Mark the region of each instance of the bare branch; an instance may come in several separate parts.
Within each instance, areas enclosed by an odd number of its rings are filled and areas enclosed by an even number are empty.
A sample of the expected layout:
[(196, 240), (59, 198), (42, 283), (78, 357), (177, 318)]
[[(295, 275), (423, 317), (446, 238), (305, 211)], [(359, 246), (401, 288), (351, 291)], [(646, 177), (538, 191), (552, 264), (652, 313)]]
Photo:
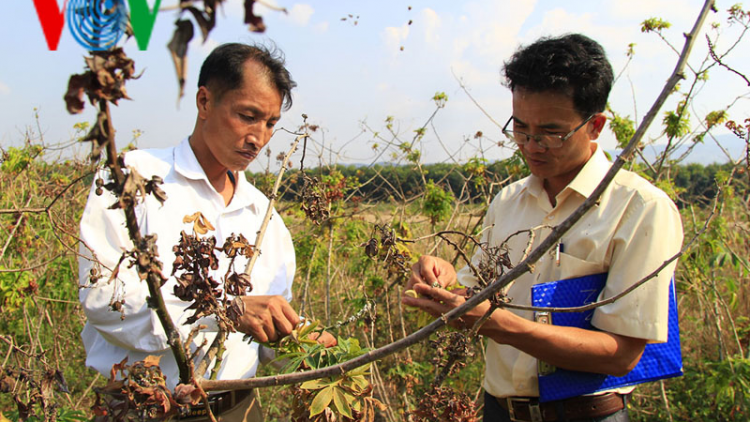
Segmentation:
[(250, 275), (259, 255), (261, 254), (261, 246), (268, 225), (273, 214), (274, 207), (277, 199), (277, 194), (284, 174), (292, 154), (293, 154), (301, 140), (306, 138), (310, 135), (306, 133), (296, 137), (290, 149), (284, 157), (275, 183), (272, 191), (269, 197), (269, 202), (265, 216), (257, 234), (255, 242), (255, 252), (246, 267), (245, 272), (246, 274)]
[(714, 46), (711, 41), (707, 34), (706, 37), (709, 49), (709, 53), (711, 57), (715, 62), (729, 71), (736, 74), (744, 80), (749, 87), (750, 85), (750, 80), (743, 74), (729, 66), (724, 63), (721, 58), (718, 57), (715, 51)]

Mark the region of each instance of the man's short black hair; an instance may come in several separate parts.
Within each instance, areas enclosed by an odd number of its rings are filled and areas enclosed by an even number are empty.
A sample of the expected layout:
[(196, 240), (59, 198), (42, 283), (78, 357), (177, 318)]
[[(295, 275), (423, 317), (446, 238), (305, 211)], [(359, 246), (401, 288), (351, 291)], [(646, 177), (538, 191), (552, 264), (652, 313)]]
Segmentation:
[(534, 92), (554, 91), (570, 96), (576, 110), (583, 119), (593, 114), (604, 111), (614, 78), (613, 70), (602, 47), (596, 41), (579, 34), (570, 34), (554, 38), (544, 37), (528, 46), (519, 49), (504, 65), (505, 84), (513, 91), (518, 88)]
[(285, 60), (281, 51), (274, 47), (270, 49), (260, 45), (250, 45), (239, 43), (227, 43), (219, 46), (211, 52), (202, 65), (198, 82), (198, 87), (204, 86), (210, 89), (220, 99), (229, 90), (241, 88), (243, 81), (243, 71), (245, 63), (250, 60), (263, 66), (267, 71), (266, 76), (282, 97), (283, 110), (288, 110), (292, 105), (291, 91), (297, 84), (293, 81), (289, 72), (285, 66)]

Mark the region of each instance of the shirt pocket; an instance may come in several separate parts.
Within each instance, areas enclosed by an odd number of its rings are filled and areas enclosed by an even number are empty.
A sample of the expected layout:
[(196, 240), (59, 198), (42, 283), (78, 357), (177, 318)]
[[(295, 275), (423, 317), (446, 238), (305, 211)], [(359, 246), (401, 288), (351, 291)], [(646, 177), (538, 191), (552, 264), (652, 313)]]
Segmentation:
[(551, 267), (551, 272), (547, 281), (555, 281), (603, 273), (607, 271), (602, 262), (590, 261), (584, 260), (569, 254), (562, 252), (559, 255), (559, 264), (556, 257)]

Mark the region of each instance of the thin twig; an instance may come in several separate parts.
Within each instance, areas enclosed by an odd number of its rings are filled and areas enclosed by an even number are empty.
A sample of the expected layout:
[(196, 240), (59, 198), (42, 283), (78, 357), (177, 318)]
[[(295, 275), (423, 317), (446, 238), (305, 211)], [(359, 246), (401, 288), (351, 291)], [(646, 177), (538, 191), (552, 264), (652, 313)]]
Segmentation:
[(499, 123), (493, 118), (491, 114), (486, 111), (469, 92), (465, 85), (463, 83), (451, 69), (451, 73), (459, 84), (460, 87), (469, 98), (490, 121), (494, 124), (500, 129), (502, 129), (503, 125)]
[(51, 259), (42, 263), (38, 264), (28, 267), (24, 268), (6, 269), (0, 269), (0, 273), (7, 273), (22, 272), (31, 271), (45, 266), (53, 262), (59, 258), (64, 256), (68, 253), (64, 252)]
[(717, 56), (712, 43), (707, 33), (706, 38), (708, 45), (709, 49), (709, 53), (711, 57), (715, 62), (729, 71), (736, 74), (744, 80), (749, 87), (750, 85), (750, 80), (743, 74), (727, 65)]
[[(23, 213), (17, 217), (18, 218), (11, 231), (5, 244), (0, 252), (0, 259), (2, 259), (8, 247), (13, 239), (18, 228), (26, 217)], [(32, 196), (30, 195), (24, 207), (28, 206), (31, 201)]]
[(257, 234), (255, 241), (255, 252), (246, 266), (245, 273), (250, 275), (259, 255), (262, 253), (261, 246), (267, 227), (272, 216), (277, 198), (277, 194), (284, 174), (291, 156), (296, 149), (301, 139), (306, 139), (309, 135), (306, 133), (296, 137), (290, 149), (285, 155), (272, 191), (269, 197), (269, 202), (265, 216)]

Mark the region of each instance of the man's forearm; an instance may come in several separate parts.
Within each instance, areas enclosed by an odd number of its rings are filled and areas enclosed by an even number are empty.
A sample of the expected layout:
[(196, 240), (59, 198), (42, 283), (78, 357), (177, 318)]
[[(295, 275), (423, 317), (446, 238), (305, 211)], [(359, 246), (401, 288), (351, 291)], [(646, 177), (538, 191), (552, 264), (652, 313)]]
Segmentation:
[(637, 363), (646, 345), (646, 340), (622, 336), (606, 332), (587, 330), (571, 327), (565, 327), (543, 324), (527, 320), (507, 311), (497, 310), (479, 332), (500, 344), (507, 344), (550, 364), (565, 369), (621, 376), (627, 374)]

